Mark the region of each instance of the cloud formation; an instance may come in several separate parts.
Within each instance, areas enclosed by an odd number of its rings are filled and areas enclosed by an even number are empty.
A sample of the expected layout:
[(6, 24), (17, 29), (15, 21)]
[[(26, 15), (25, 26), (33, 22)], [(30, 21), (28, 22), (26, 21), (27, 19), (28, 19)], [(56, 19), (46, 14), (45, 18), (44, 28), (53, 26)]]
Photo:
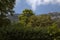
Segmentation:
[(60, 4), (60, 0), (26, 0), (26, 2), (33, 8), (31, 9), (35, 11), (37, 6), (42, 5), (46, 5), (51, 3), (52, 4)]
[(15, 6), (19, 5), (19, 4), (21, 0), (16, 0), (16, 5)]

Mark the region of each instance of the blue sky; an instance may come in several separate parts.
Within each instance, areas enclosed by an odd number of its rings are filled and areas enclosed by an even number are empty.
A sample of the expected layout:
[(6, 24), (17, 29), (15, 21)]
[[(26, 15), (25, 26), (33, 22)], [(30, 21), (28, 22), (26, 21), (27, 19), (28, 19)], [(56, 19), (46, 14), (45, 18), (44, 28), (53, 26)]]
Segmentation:
[(60, 0), (16, 0), (16, 4), (14, 9), (16, 13), (21, 13), (24, 9), (28, 8), (26, 9), (32, 9), (35, 14), (40, 14), (52, 12), (60, 12)]

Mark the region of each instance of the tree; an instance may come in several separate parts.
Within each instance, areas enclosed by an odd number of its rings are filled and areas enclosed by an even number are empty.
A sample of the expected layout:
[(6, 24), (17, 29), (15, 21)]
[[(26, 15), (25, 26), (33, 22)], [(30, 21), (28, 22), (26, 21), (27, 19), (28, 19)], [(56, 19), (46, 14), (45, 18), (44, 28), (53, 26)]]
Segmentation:
[(45, 15), (35, 16), (31, 16), (29, 20), (28, 26), (37, 27), (43, 27), (52, 25), (52, 20), (50, 16), (48, 15), (47, 15), (43, 14)]
[(33, 11), (29, 9), (25, 9), (25, 11), (24, 9), (22, 13), (19, 17), (19, 20), (20, 24), (25, 26), (27, 23), (28, 25), (29, 19), (32, 15), (34, 15)]
[(53, 22), (50, 15), (42, 14), (44, 15), (40, 15), (40, 18), (39, 16), (41, 23), (40, 21), (41, 25), (42, 26), (51, 26)]
[[(14, 11), (13, 10), (15, 2), (15, 0), (0, 0), (0, 26), (1, 28), (4, 24), (3, 20), (6, 21), (5, 19), (7, 18), (7, 14), (11, 13), (10, 14), (12, 15)], [(7, 22), (8, 22), (8, 21), (7, 20)], [(1, 24), (2, 24), (2, 25), (1, 26)]]
[(37, 22), (38, 20), (37, 16), (34, 15), (30, 17), (29, 20), (28, 25), (27, 23), (28, 28), (29, 26), (32, 27), (36, 27), (37, 26)]
[(13, 12), (13, 8), (15, 3), (15, 0), (0, 0), (0, 14), (5, 14), (12, 13)]

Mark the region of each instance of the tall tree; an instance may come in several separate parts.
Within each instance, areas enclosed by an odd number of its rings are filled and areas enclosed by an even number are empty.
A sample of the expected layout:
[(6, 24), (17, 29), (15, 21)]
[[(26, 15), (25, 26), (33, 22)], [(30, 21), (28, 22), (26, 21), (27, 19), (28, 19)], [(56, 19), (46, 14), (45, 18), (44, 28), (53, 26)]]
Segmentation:
[(52, 25), (52, 20), (50, 16), (48, 15), (47, 15), (43, 14), (45, 15), (35, 16), (31, 16), (29, 20), (29, 23), (27, 24), (28, 26), (37, 27), (44, 27)]
[(26, 10), (23, 10), (21, 15), (19, 16), (20, 24), (24, 25), (24, 27), (27, 23), (28, 25), (29, 19), (32, 15), (34, 15), (33, 11), (29, 9), (24, 9)]
[[(11, 13), (10, 14), (12, 15), (14, 11), (13, 10), (15, 2), (15, 0), (0, 0), (0, 27), (4, 25), (6, 23), (2, 21), (4, 20), (5, 22), (6, 20), (5, 19), (7, 18), (7, 14)], [(6, 19), (8, 20), (10, 19)], [(8, 22), (9, 21), (7, 21), (7, 22)]]

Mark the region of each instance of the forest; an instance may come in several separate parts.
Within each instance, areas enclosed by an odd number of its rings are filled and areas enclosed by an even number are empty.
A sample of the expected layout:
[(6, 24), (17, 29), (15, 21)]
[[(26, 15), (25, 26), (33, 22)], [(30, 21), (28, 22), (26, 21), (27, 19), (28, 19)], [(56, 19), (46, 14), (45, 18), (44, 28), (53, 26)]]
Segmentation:
[(45, 14), (36, 15), (31, 9), (25, 9), (21, 12), (23, 13), (19, 13), (21, 14), (18, 16), (18, 21), (14, 21), (13, 23), (13, 21), (9, 19), (7, 15), (9, 15), (13, 16), (14, 14), (14, 10), (13, 9), (15, 4), (15, 0), (0, 0), (0, 40), (60, 40), (60, 13), (58, 12), (51, 13)]

